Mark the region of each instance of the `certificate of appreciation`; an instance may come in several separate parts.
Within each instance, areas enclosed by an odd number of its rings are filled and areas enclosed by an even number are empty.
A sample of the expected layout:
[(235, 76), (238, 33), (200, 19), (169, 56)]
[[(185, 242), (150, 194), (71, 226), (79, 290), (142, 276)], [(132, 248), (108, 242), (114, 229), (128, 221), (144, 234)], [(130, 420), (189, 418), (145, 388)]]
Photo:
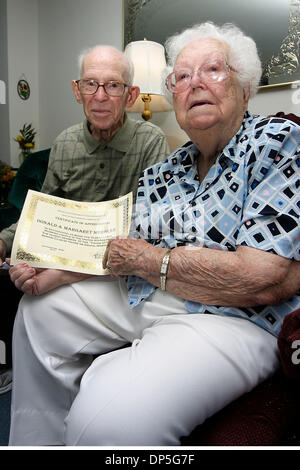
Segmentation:
[(61, 198), (30, 190), (29, 190), (22, 210), (14, 240), (11, 257), (11, 265), (24, 261), (33, 267), (59, 269), (89, 274), (102, 275), (108, 274), (108, 270), (103, 270), (102, 263), (107, 243), (110, 239), (120, 236), (128, 236), (129, 232), (132, 210), (132, 193), (114, 200), (101, 202), (79, 202)]

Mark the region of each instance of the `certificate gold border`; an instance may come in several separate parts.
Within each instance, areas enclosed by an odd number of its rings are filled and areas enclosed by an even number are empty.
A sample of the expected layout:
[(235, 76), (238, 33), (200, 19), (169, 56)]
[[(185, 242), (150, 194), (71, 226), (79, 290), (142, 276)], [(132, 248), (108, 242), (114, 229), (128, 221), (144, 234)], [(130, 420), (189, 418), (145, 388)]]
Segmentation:
[(24, 204), (17, 231), (12, 251), (12, 256), (11, 263), (14, 264), (25, 261), (31, 266), (44, 268), (62, 269), (93, 274), (107, 274), (109, 271), (102, 269), (102, 260), (93, 262), (89, 262), (79, 259), (71, 259), (61, 256), (37, 253), (32, 250), (28, 252), (27, 244), (33, 225), (38, 203), (40, 201), (67, 209), (76, 209), (77, 211), (92, 212), (96, 207), (101, 209), (101, 205), (109, 210), (113, 209), (121, 211), (121, 217), (117, 217), (116, 236), (128, 236), (130, 227), (132, 208), (132, 193), (114, 200), (99, 202), (82, 202), (65, 199), (29, 190)]

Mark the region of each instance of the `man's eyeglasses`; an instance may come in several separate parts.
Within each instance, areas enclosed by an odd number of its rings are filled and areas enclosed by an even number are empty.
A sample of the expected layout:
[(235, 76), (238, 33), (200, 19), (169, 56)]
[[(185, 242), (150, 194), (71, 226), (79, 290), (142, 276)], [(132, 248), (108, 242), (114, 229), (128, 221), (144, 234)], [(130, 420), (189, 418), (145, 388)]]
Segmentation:
[(216, 59), (212, 61), (208, 61), (199, 68), (194, 71), (194, 73), (191, 69), (185, 68), (176, 70), (167, 76), (166, 81), (166, 86), (170, 92), (175, 93), (180, 93), (188, 89), (191, 83), (192, 78), (195, 72), (203, 83), (218, 83), (223, 81), (229, 76), (230, 70), (233, 70), (229, 64), (223, 60)]
[(107, 95), (116, 97), (124, 95), (125, 88), (129, 85), (115, 81), (103, 82), (100, 83), (95, 80), (85, 79), (80, 79), (75, 81), (78, 87), (80, 92), (85, 95), (91, 95), (95, 94), (100, 86), (102, 85)]

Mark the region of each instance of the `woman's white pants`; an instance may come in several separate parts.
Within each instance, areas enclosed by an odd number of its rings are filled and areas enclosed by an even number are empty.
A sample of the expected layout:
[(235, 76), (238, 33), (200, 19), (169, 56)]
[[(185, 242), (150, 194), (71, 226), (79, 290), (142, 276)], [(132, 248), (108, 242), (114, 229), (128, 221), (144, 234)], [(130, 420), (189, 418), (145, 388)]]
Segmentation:
[(189, 434), (194, 428), (233, 400), (251, 389), (275, 371), (278, 366), (277, 341), (272, 335), (245, 319), (204, 314), (187, 314), (181, 299), (160, 290), (134, 310), (129, 307), (126, 286), (123, 280), (95, 277), (58, 289), (40, 297), (23, 296), (14, 326), (13, 352), (13, 388), (10, 445), (147, 446), (180, 445), (180, 438)]

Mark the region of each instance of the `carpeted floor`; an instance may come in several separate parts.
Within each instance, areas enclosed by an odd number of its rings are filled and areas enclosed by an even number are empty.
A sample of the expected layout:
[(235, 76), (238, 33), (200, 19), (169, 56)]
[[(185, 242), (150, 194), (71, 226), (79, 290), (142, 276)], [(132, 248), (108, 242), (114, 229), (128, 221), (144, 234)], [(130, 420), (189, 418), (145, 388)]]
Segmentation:
[(6, 446), (8, 445), (8, 441), (10, 422), (10, 409), (11, 397), (11, 393), (10, 391), (0, 395), (0, 446)]

